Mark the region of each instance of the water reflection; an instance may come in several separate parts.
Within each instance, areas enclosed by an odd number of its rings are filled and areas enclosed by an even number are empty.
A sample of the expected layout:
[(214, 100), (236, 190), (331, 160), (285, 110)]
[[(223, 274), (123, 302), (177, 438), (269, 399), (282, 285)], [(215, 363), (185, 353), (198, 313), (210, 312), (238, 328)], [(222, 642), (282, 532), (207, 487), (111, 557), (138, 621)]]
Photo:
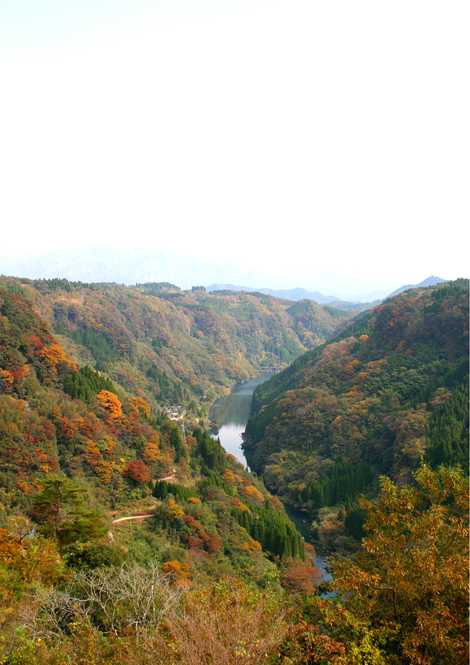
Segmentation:
[(221, 444), (227, 452), (235, 456), (238, 461), (247, 466), (246, 460), (241, 446), (242, 442), (242, 435), (245, 429), (246, 423), (249, 417), (253, 393), (256, 387), (267, 380), (268, 376), (263, 376), (237, 385), (229, 395), (216, 401), (211, 410), (211, 417), (217, 423), (219, 430), (217, 435), (220, 440)]
[(217, 435), (222, 445), (226, 451), (236, 457), (236, 459), (246, 467), (247, 465), (243, 451), (241, 447), (242, 437), (245, 427), (244, 425), (239, 425), (232, 423), (222, 426)]

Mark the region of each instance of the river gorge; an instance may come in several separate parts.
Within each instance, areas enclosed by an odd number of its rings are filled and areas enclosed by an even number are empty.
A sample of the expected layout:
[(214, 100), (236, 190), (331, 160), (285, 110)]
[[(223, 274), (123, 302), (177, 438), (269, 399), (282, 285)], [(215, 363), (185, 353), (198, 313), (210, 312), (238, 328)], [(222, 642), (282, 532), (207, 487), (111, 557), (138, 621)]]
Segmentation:
[[(254, 379), (235, 385), (231, 393), (217, 400), (211, 410), (211, 417), (218, 427), (218, 431), (216, 435), (226, 452), (234, 456), (243, 466), (248, 467), (242, 447), (243, 435), (250, 413), (253, 394), (257, 386), (269, 379), (269, 374)], [(315, 563), (321, 574), (321, 582), (327, 582), (332, 579), (324, 558), (316, 552)], [(286, 509), (290, 516), (304, 536), (308, 540), (308, 520)]]

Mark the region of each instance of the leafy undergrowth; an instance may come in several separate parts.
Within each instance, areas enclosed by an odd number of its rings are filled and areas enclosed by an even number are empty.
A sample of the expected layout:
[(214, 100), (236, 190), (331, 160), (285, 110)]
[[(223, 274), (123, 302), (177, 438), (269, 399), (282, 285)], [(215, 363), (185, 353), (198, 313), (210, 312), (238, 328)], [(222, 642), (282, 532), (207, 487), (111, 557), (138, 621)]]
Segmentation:
[[(159, 535), (152, 540), (140, 530), (122, 561), (99, 557), (74, 566), (64, 553), (69, 531), (43, 521), (34, 533), (24, 519), (12, 518), (0, 533), (0, 571), (2, 593), (0, 599), (0, 664), (5, 665), (232, 665), (239, 662), (248, 665), (399, 665), (462, 665), (468, 661), (467, 614), (468, 487), (461, 471), (442, 468), (435, 472), (424, 466), (410, 485), (402, 488), (383, 478), (378, 499), (364, 504), (366, 537), (356, 555), (333, 562), (335, 599), (326, 601), (308, 591), (285, 590), (273, 577), (257, 584), (233, 570), (193, 571), (173, 559), (162, 566), (155, 554), (161, 554)], [(36, 511), (45, 504), (44, 490), (36, 505)], [(147, 550), (136, 543), (147, 538)], [(179, 504), (174, 500), (169, 509), (175, 511)]]

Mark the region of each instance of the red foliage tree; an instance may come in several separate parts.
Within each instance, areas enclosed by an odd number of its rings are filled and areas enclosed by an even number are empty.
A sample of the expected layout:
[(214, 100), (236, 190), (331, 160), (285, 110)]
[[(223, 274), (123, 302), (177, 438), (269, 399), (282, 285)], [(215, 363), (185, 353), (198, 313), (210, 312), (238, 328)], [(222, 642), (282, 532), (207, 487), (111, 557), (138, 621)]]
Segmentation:
[(124, 471), (124, 475), (128, 477), (132, 480), (137, 483), (144, 483), (149, 482), (151, 478), (151, 474), (149, 469), (146, 465), (142, 460), (134, 460), (129, 463)]

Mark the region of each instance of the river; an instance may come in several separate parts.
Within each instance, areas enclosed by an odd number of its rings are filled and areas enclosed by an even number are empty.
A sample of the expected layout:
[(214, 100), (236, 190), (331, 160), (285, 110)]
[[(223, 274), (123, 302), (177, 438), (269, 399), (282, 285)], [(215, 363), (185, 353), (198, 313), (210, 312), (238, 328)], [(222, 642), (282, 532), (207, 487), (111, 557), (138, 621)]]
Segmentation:
[[(216, 423), (219, 428), (217, 435), (223, 448), (247, 468), (247, 464), (242, 447), (243, 440), (242, 435), (245, 429), (250, 413), (252, 399), (255, 388), (269, 378), (267, 375), (236, 385), (230, 394), (216, 401), (211, 410), (211, 417)], [(315, 563), (321, 574), (321, 582), (327, 582), (331, 580), (331, 576), (324, 558), (317, 553)], [(298, 514), (292, 514), (288, 511), (291, 517), (296, 523), (299, 529), (306, 536), (306, 528), (305, 519)]]
[(237, 460), (247, 467), (247, 463), (242, 448), (242, 435), (245, 429), (250, 413), (252, 398), (255, 388), (268, 379), (267, 375), (236, 385), (230, 394), (217, 400), (214, 404), (211, 410), (211, 417), (216, 423), (219, 428), (217, 435), (222, 445), (227, 452), (235, 456)]

